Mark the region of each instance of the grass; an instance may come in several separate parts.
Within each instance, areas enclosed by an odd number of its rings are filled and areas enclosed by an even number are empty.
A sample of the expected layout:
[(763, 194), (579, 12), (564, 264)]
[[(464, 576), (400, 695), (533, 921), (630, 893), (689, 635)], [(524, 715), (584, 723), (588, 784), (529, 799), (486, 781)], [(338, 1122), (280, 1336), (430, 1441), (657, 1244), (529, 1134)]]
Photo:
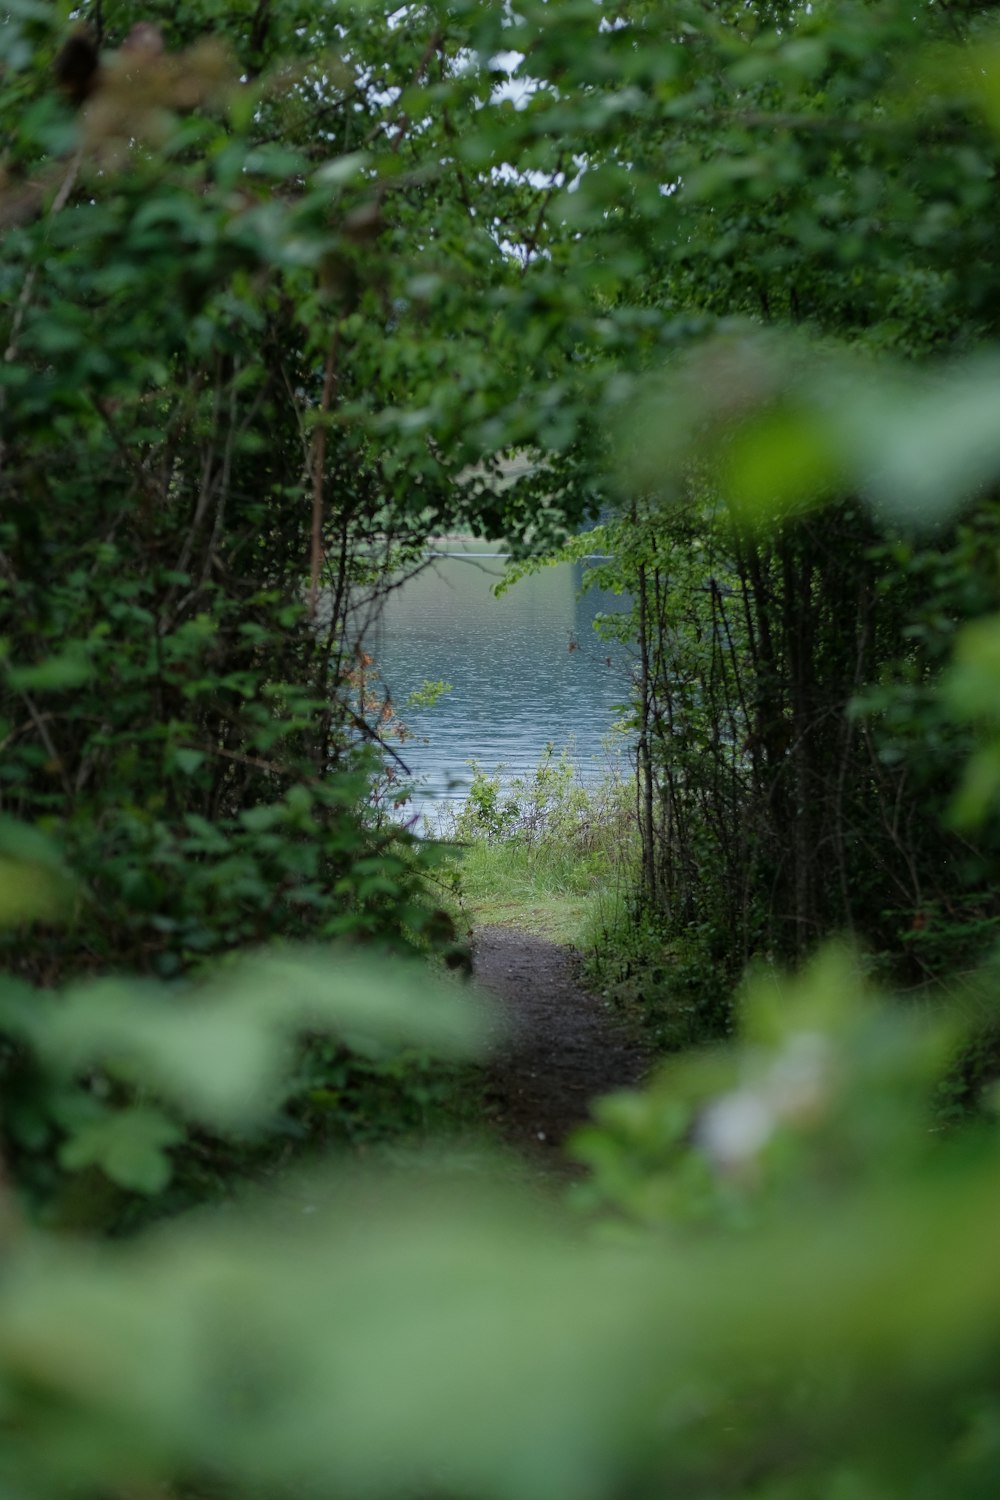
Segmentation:
[(585, 951), (612, 924), (611, 912), (630, 883), (635, 854), (636, 834), (631, 790), (613, 775), (593, 789), (577, 784), (568, 756), (550, 747), (533, 774), (504, 785), (499, 770), (490, 776), (476, 766), (468, 800), (445, 833), (460, 846), (454, 865), (461, 918), (469, 926), (497, 925), (517, 928)]
[(598, 892), (573, 889), (534, 852), (504, 844), (472, 843), (457, 860), (463, 914), (471, 926), (508, 926), (579, 948), (583, 943)]

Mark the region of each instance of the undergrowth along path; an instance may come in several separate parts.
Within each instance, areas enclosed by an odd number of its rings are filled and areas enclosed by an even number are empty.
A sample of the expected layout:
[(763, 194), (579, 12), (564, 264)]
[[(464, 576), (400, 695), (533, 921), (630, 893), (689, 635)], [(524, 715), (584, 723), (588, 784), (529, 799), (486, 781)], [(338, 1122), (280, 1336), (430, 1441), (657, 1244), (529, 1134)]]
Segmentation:
[(632, 1027), (582, 985), (575, 951), (529, 932), (498, 926), (479, 927), (474, 934), (474, 978), (496, 1001), (503, 1033), (488, 1064), (486, 1107), (496, 1130), (508, 1144), (555, 1171), (568, 1168), (559, 1150), (569, 1134), (587, 1119), (590, 1102), (600, 1095), (639, 1083), (650, 1063), (649, 1051)]

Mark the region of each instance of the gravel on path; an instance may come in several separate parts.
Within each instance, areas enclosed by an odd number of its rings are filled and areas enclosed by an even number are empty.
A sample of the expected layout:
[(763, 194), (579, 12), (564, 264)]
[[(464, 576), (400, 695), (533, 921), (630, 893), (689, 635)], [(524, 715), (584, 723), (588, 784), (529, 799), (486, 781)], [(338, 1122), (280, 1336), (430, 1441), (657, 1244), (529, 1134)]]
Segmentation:
[(533, 934), (501, 927), (481, 927), (474, 933), (474, 978), (498, 1003), (498, 1030), (502, 1032), (487, 1068), (485, 1111), (503, 1139), (518, 1150), (558, 1171), (569, 1169), (559, 1150), (568, 1135), (588, 1118), (588, 1107), (596, 1096), (639, 1083), (650, 1065), (649, 1053), (633, 1029), (600, 998), (583, 988), (574, 951)]

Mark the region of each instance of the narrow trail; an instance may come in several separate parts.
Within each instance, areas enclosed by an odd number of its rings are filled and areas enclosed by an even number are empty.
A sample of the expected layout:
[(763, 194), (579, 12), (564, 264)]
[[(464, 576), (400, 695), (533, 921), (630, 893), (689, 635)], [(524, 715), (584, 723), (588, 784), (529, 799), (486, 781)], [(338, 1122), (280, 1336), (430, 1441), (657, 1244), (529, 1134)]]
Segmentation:
[(559, 1151), (567, 1136), (588, 1118), (589, 1105), (598, 1095), (638, 1083), (649, 1065), (649, 1054), (634, 1030), (608, 1008), (607, 1003), (583, 988), (573, 950), (524, 932), (501, 927), (481, 927), (474, 936), (474, 977), (498, 1004), (504, 1037), (498, 1042), (487, 1070), (485, 1111), (504, 1141), (536, 1162), (560, 1173), (573, 1170)]

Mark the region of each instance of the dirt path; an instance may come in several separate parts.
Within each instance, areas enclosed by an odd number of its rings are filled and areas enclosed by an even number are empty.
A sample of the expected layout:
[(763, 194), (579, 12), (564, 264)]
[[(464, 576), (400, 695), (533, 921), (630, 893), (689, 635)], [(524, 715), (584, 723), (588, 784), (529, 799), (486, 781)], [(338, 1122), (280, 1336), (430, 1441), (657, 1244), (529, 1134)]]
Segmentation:
[(567, 1169), (559, 1149), (568, 1134), (587, 1119), (589, 1103), (595, 1096), (639, 1082), (649, 1063), (648, 1055), (637, 1035), (598, 998), (582, 988), (573, 952), (555, 943), (517, 930), (487, 926), (476, 931), (474, 943), (474, 976), (498, 1001), (508, 1036), (497, 1045), (488, 1073), (486, 1111), (503, 1138), (512, 1146), (558, 1171)]

